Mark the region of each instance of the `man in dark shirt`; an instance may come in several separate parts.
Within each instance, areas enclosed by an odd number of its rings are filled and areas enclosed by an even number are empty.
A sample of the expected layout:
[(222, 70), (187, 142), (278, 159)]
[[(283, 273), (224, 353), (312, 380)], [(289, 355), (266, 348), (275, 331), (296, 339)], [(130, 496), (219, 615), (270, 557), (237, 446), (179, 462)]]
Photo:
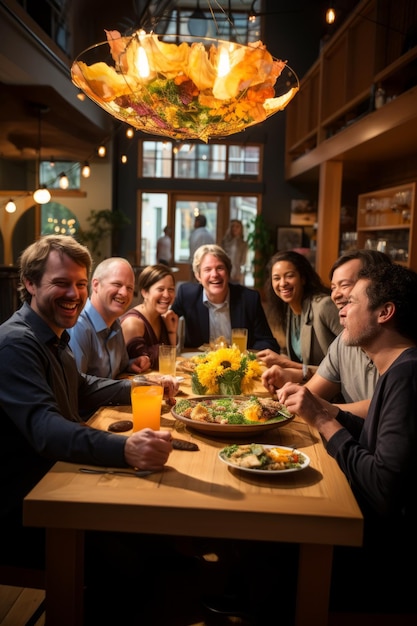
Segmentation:
[(4, 477), (0, 502), (0, 518), (7, 541), (3, 544), (0, 560), (16, 563), (43, 556), (40, 548), (38, 556), (32, 553), (41, 546), (41, 542), (31, 540), (33, 529), (22, 528), (22, 504), (24, 496), (57, 461), (126, 468), (131, 467), (154, 470), (162, 470), (172, 449), (171, 433), (146, 429), (127, 437), (87, 428), (80, 417), (80, 410), (91, 411), (102, 405), (117, 404), (130, 404), (130, 381), (98, 378), (79, 373), (73, 356), (68, 346), (69, 336), (66, 329), (74, 325), (87, 299), (91, 257), (88, 250), (70, 236), (51, 236), (40, 238), (23, 252), (20, 262), (20, 289), (23, 306), (0, 326), (0, 418), (1, 422), (0, 465)]

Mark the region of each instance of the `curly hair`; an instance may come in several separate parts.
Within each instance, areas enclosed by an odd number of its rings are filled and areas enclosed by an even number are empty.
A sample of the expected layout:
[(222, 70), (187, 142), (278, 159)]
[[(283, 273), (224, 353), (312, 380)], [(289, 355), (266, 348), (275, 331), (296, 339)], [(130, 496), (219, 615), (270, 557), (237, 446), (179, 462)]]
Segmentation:
[(275, 253), (269, 261), (266, 267), (265, 294), (268, 311), (268, 318), (274, 323), (284, 329), (286, 328), (286, 324), (288, 304), (276, 295), (272, 285), (272, 268), (277, 262), (284, 261), (291, 263), (299, 274), (303, 282), (303, 293), (302, 300), (310, 299), (314, 296), (325, 295), (330, 295), (330, 290), (323, 282), (306, 257), (299, 253), (291, 250), (289, 251), (282, 251)]
[(30, 303), (32, 297), (25, 286), (25, 280), (31, 282), (37, 286), (39, 286), (42, 280), (50, 253), (55, 250), (61, 258), (65, 255), (69, 257), (76, 263), (87, 270), (87, 278), (90, 274), (92, 265), (92, 258), (88, 248), (82, 245), (71, 236), (65, 235), (48, 235), (42, 237), (27, 247), (23, 252), (19, 260), (20, 272), (20, 283), (18, 288), (21, 301)]

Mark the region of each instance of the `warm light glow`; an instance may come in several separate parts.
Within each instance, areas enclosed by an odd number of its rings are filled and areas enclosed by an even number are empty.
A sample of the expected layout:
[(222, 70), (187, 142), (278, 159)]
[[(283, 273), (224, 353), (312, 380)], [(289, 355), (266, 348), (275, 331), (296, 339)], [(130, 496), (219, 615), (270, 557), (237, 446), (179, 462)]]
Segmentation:
[(122, 164), (126, 164), (128, 159), (127, 160), (127, 155), (123, 154), (122, 156), (121, 154), (121, 162)]
[(83, 166), (81, 172), (82, 177), (85, 178), (89, 178), (91, 173), (91, 169), (88, 162), (86, 161)]
[(223, 77), (227, 75), (230, 71), (230, 60), (229, 53), (223, 46), (220, 51), (218, 68), (217, 71), (218, 77)]
[(150, 72), (149, 64), (146, 52), (142, 46), (139, 46), (137, 53), (136, 65), (140, 77), (145, 79), (149, 76)]
[(59, 187), (63, 190), (64, 190), (68, 189), (69, 185), (69, 180), (67, 176), (64, 172), (62, 172), (59, 177)]
[(101, 157), (105, 157), (106, 155), (106, 147), (104, 145), (100, 145), (98, 149), (98, 155)]
[(5, 208), (6, 212), (10, 213), (14, 213), (16, 210), (16, 205), (12, 199), (11, 199), (6, 203)]
[(134, 129), (130, 127), (126, 130), (126, 137), (129, 138), (133, 138), (134, 134)]
[(33, 197), (34, 201), (38, 204), (44, 204), (48, 203), (51, 199), (51, 195), (49, 191), (46, 187), (45, 185), (42, 185), (34, 192)]
[(333, 24), (335, 21), (336, 16), (334, 8), (330, 7), (329, 7), (326, 12), (326, 22), (329, 24)]
[(83, 102), (84, 101), (86, 96), (85, 95), (83, 92), (79, 91), (77, 95), (77, 98), (81, 101)]

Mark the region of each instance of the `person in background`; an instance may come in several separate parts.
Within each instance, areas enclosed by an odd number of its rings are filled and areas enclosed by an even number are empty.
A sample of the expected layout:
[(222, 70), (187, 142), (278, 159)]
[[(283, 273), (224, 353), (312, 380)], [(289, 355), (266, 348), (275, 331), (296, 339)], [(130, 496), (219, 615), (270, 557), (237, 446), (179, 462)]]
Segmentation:
[(39, 565), (43, 561), (44, 553), (43, 545), (44, 533), (42, 529), (24, 528), (22, 524), (22, 506), (24, 497), (57, 461), (108, 467), (162, 470), (172, 449), (170, 432), (145, 429), (128, 437), (85, 427), (79, 409), (95, 410), (100, 406), (114, 404), (130, 405), (131, 384), (129, 380), (117, 380), (93, 377), (79, 372), (73, 355), (68, 345), (69, 337), (67, 330), (75, 325), (87, 299), (91, 257), (88, 249), (69, 236), (50, 235), (39, 239), (24, 250), (20, 259), (20, 294), (23, 306), (0, 326), (0, 417), (2, 428), (0, 443), (0, 468), (7, 480), (3, 482), (1, 490), (0, 519), (5, 536), (0, 557), (2, 563)]
[(242, 221), (236, 219), (232, 219), (222, 241), (222, 247), (228, 255), (232, 263), (232, 268), (230, 278), (230, 282), (244, 284), (244, 270), (246, 262), (248, 249), (248, 245), (244, 238), (243, 226)]
[(93, 274), (91, 282), (91, 294), (75, 325), (68, 330), (70, 337), (70, 347), (74, 354), (79, 371), (88, 374), (101, 377), (116, 378), (123, 372), (127, 371), (139, 374), (149, 369), (151, 365), (149, 357), (144, 355), (130, 361), (119, 319), (122, 314), (126, 312), (132, 301), (135, 279), (133, 268), (126, 259), (118, 257), (111, 257), (99, 263)]
[(173, 272), (165, 265), (158, 264), (144, 268), (139, 277), (138, 286), (142, 301), (139, 305), (127, 311), (121, 318), (121, 326), (129, 357), (135, 359), (145, 356), (150, 359), (151, 368), (158, 369), (158, 353), (160, 344), (166, 344), (177, 345), (178, 316), (169, 309), (175, 299), (175, 281)]
[(189, 242), (190, 253), (191, 275), (191, 280), (194, 281), (195, 277), (193, 271), (193, 267), (192, 267), (194, 255), (197, 249), (201, 246), (215, 243), (215, 239), (206, 226), (207, 222), (205, 215), (200, 214), (195, 217), (194, 224), (194, 230), (191, 232)]
[(183, 316), (185, 321), (185, 346), (193, 348), (209, 343), (212, 338), (224, 337), (230, 344), (232, 328), (248, 328), (248, 349), (269, 349), (278, 352), (280, 348), (270, 329), (257, 291), (241, 285), (230, 283), (231, 261), (225, 251), (219, 246), (211, 244), (202, 246), (195, 251), (193, 262), (193, 269), (198, 283), (183, 283), (179, 287), (171, 310), (179, 317)]
[[(342, 340), (342, 333), (330, 345), (327, 353), (321, 362), (311, 379), (306, 382), (306, 386), (313, 392), (329, 401), (340, 400), (343, 404), (337, 403), (341, 407), (365, 418), (369, 405), (369, 401), (373, 394), (378, 377), (377, 370), (367, 354), (359, 347), (347, 346)], [(345, 306), (350, 293), (358, 278), (359, 271), (363, 268), (381, 264), (392, 264), (389, 256), (382, 252), (371, 250), (359, 250), (345, 254), (338, 258), (331, 268), (329, 275), (331, 283), (331, 297), (339, 311)], [(262, 379), (266, 388), (273, 393), (287, 382), (302, 382), (302, 370), (273, 365), (264, 372)]]
[(267, 277), (265, 285), (269, 319), (285, 331), (288, 357), (268, 351), (260, 351), (256, 357), (269, 367), (273, 364), (301, 369), (303, 383), (312, 376), (311, 366), (318, 366), (326, 354), (329, 346), (342, 329), (339, 319), (338, 311), (331, 298), (329, 289), (324, 285), (308, 260), (302, 255), (294, 251), (285, 251), (274, 254), (267, 266)]
[(171, 265), (172, 255), (172, 246), (171, 235), (172, 231), (170, 227), (166, 226), (164, 229), (164, 235), (158, 238), (157, 242), (156, 251), (156, 260), (158, 264)]
[[(336, 548), (334, 554), (332, 604), (336, 609), (382, 612), (416, 612), (415, 580), (410, 571), (417, 555), (417, 501), (415, 493), (417, 478), (416, 450), (417, 446), (416, 408), (417, 404), (417, 328), (415, 322), (417, 306), (417, 272), (394, 263), (370, 266), (361, 270), (345, 306), (340, 312), (344, 325), (342, 341), (349, 346), (362, 348), (378, 370), (379, 376), (366, 419), (335, 407), (314, 394), (305, 386), (287, 382), (277, 393), (279, 401), (316, 428), (325, 440), (327, 453), (334, 458), (347, 478), (364, 516), (363, 548)], [(355, 570), (355, 585), (353, 590), (351, 572)]]

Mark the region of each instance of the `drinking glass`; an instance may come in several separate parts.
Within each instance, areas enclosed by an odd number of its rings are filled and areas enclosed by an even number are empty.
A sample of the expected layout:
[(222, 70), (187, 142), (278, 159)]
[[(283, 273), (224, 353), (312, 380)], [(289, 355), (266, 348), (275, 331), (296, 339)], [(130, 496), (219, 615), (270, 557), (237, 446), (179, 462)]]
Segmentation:
[(232, 331), (232, 344), (237, 345), (241, 353), (247, 352), (247, 343), (248, 329), (244, 328), (233, 328)]
[(170, 375), (175, 376), (176, 370), (177, 345), (173, 345), (161, 344), (159, 347), (159, 364), (158, 369), (160, 374)]
[(133, 377), (131, 384), (131, 396), (132, 410), (133, 432), (140, 430), (147, 427), (156, 430), (160, 430), (160, 420), (163, 394), (164, 388), (159, 385), (143, 385), (143, 376)]

